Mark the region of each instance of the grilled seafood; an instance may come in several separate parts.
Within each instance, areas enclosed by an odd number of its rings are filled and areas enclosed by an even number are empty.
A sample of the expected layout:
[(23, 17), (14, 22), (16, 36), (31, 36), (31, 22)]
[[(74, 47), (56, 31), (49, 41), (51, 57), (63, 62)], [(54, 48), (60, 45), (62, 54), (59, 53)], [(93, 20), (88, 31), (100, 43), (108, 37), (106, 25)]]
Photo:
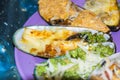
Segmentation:
[(119, 57), (120, 59), (120, 53), (117, 53), (107, 58), (100, 63), (99, 67), (96, 68), (94, 72), (93, 70), (93, 73), (91, 75), (90, 80), (96, 80), (94, 79), (98, 78), (98, 80), (120, 80), (120, 62)]
[[(111, 38), (109, 34), (105, 34), (105, 33), (94, 30), (89, 29), (85, 28), (69, 27), (58, 27), (38, 26), (31, 26), (33, 27), (28, 27), (17, 30), (13, 38), (15, 46), (21, 50), (26, 52), (35, 56), (45, 57), (46, 58), (55, 57), (63, 55), (68, 51), (70, 51), (78, 48), (83, 46), (85, 47), (86, 45), (86, 50), (87, 48), (88, 52), (92, 52), (93, 51), (98, 53), (98, 51), (100, 55), (104, 56), (103, 52), (109, 51), (111, 55), (114, 51), (114, 44), (112, 41), (110, 41)], [(80, 34), (79, 38), (76, 37), (76, 34)], [(71, 38), (71, 36), (75, 36), (75, 38)], [(99, 48), (96, 47), (101, 47), (101, 50), (99, 50)], [(108, 46), (110, 45), (113, 45), (112, 47)]]
[(94, 13), (87, 10), (82, 10), (84, 9), (77, 6), (72, 2), (69, 0), (39, 0), (38, 5), (39, 3), (39, 12), (40, 14), (43, 18), (44, 19), (49, 23), (52, 25), (58, 25), (71, 26), (82, 27), (96, 30), (104, 32), (109, 32), (109, 28), (104, 24), (100, 18), (95, 15), (97, 14), (94, 14)]
[(103, 22), (107, 25), (113, 27), (117, 27), (117, 26), (119, 23), (120, 18), (119, 11), (118, 7), (117, 0), (86, 0), (85, 5), (84, 4), (85, 9), (89, 10), (93, 12), (102, 19)]
[[(88, 80), (88, 78), (92, 71), (97, 67), (99, 62), (103, 59), (109, 55), (107, 55), (103, 56), (99, 55), (99, 52), (95, 53), (94, 52), (89, 53), (85, 47), (86, 46), (82, 46), (74, 50), (67, 52), (66, 55), (60, 57), (52, 58), (49, 59), (45, 62), (37, 64), (34, 70), (34, 75), (37, 80)], [(103, 52), (103, 54), (108, 54), (110, 53)], [(97, 78), (94, 78), (94, 80), (97, 80)], [(98, 48), (103, 48), (101, 47), (100, 47)], [(108, 50), (107, 52), (109, 52)]]

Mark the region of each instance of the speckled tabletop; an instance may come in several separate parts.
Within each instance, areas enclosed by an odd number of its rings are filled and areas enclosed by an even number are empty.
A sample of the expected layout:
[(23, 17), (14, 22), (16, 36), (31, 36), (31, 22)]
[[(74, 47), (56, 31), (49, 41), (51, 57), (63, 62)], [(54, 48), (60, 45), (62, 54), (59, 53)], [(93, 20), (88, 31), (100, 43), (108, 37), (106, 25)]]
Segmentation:
[(23, 26), (23, 25), (31, 15), (37, 11), (37, 1), (39, 0), (1, 0), (0, 5), (1, 6), (0, 9), (0, 80), (19, 80), (21, 79), (18, 72), (16, 68), (16, 65), (14, 59), (14, 47), (12, 43), (12, 36), (15, 31), (19, 28)]

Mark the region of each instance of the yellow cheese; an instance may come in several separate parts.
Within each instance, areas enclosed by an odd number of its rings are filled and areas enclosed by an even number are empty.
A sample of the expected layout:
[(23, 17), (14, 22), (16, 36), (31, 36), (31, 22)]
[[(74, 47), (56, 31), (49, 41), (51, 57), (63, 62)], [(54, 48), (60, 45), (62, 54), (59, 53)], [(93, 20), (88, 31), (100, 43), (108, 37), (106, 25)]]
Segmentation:
[(85, 9), (89, 10), (93, 12), (100, 17), (105, 24), (109, 26), (117, 26), (119, 24), (120, 14), (119, 16), (119, 11), (118, 7), (117, 0), (86, 0), (85, 6), (84, 4)]
[[(51, 30), (36, 30), (28, 28), (25, 28), (24, 32), (22, 36), (22, 40), (21, 40), (24, 45), (25, 43), (24, 49), (28, 51), (26, 52), (32, 53), (30, 54), (41, 56), (42, 54), (43, 58), (45, 56), (52, 56), (50, 57), (63, 54), (63, 51), (65, 54), (65, 51), (74, 49), (75, 47), (76, 49), (77, 43), (76, 41), (65, 41), (65, 39), (71, 35), (75, 34), (76, 33), (70, 30), (64, 29), (53, 30), (55, 31)], [(59, 53), (57, 48), (61, 49), (60, 50), (60, 51)]]

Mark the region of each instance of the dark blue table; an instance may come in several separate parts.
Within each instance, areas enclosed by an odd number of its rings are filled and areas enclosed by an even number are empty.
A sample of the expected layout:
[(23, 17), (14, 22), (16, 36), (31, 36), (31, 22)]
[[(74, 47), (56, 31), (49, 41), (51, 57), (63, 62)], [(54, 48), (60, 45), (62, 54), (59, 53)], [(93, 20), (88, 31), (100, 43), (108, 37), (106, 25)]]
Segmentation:
[(1, 5), (0, 10), (0, 80), (19, 80), (21, 79), (19, 74), (17, 70), (14, 58), (14, 46), (12, 42), (12, 37), (14, 32), (19, 28), (23, 26), (23, 25), (32, 14), (37, 11), (37, 1), (39, 0), (1, 0), (0, 3), (0, 7)]

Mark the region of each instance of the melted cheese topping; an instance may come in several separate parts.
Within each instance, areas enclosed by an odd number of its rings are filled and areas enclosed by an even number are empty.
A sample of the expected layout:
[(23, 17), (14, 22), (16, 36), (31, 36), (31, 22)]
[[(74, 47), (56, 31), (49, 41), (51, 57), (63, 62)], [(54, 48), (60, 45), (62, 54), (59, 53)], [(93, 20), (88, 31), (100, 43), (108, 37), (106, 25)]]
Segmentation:
[(78, 7), (78, 6), (71, 2), (71, 0), (46, 0), (42, 1), (44, 0), (39, 0), (38, 4), (39, 6), (39, 12), (42, 17), (48, 22), (52, 25), (62, 25), (81, 27), (92, 29), (104, 32), (108, 32), (109, 30), (109, 29), (102, 21), (102, 20), (97, 17), (97, 15), (92, 12), (88, 10), (83, 10), (83, 8)]
[[(73, 50), (79, 47), (80, 47), (85, 51), (87, 50), (84, 50), (88, 48), (83, 48), (85, 44), (86, 45), (89, 44), (82, 39), (78, 39), (68, 40), (65, 40), (72, 35), (78, 34), (79, 31), (79, 33), (82, 32), (89, 31), (94, 35), (95, 33), (99, 34), (103, 34), (103, 35), (106, 40), (110, 40), (108, 39), (110, 38), (108, 34), (104, 34), (101, 32), (83, 29), (77, 31), (69, 29), (58, 28), (52, 29), (53, 28), (49, 29), (36, 29), (28, 28), (24, 28), (24, 30), (22, 34), (21, 45), (22, 45), (21, 49), (24, 51), (36, 56), (45, 57), (54, 57), (62, 55), (64, 55), (66, 52), (67, 51)], [(80, 45), (77, 44), (82, 44)], [(108, 44), (109, 46), (109, 43)]]
[(21, 40), (24, 45), (25, 43), (25, 46), (23, 46), (24, 50), (28, 50), (26, 51), (34, 55), (42, 56), (44, 56), (42, 57), (47, 56), (51, 57), (61, 55), (67, 51), (68, 50), (72, 50), (76, 48), (77, 47), (77, 43), (80, 41), (65, 41), (65, 39), (71, 35), (75, 34), (76, 33), (70, 30), (64, 29), (53, 30), (55, 31), (51, 30), (37, 30), (26, 28), (25, 28), (22, 38), (22, 40)]
[(89, 10), (93, 12), (99, 16), (105, 24), (111, 26), (115, 26), (119, 24), (119, 19), (120, 19), (118, 7), (117, 0), (87, 0), (84, 7)]
[(71, 7), (73, 3), (69, 0), (52, 0), (48, 1), (50, 0), (46, 0), (42, 1), (44, 0), (39, 0), (38, 5), (39, 3), (39, 10), (42, 17), (47, 21), (51, 20), (52, 18), (57, 19), (61, 19), (65, 20), (69, 18), (68, 17), (73, 15), (78, 11), (74, 8), (76, 7)]

